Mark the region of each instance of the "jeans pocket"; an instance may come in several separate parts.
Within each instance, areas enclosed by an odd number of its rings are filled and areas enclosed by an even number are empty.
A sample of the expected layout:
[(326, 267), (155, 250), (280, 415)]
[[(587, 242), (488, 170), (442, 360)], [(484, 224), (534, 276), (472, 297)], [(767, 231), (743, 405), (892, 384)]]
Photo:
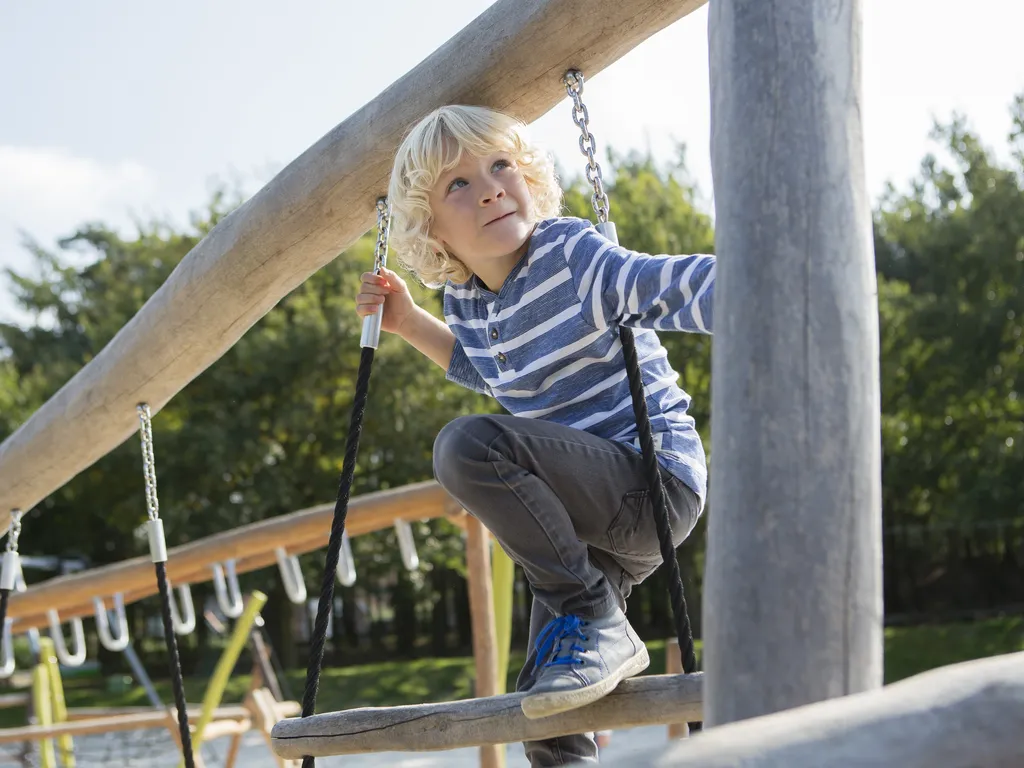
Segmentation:
[[(619, 510), (608, 529), (609, 549), (616, 554), (642, 558), (660, 554), (661, 549), (650, 491), (646, 489), (624, 493)], [(687, 485), (677, 478), (671, 477), (664, 482), (665, 497), (674, 546), (678, 547), (690, 533), (695, 525), (700, 511), (698, 497)]]
[(652, 543), (650, 534), (654, 532), (653, 551), (658, 552), (656, 529), (652, 515), (653, 510), (649, 499), (651, 493), (647, 490), (625, 492), (622, 498), (619, 509), (607, 532), (611, 551), (619, 555), (634, 556), (650, 555)]

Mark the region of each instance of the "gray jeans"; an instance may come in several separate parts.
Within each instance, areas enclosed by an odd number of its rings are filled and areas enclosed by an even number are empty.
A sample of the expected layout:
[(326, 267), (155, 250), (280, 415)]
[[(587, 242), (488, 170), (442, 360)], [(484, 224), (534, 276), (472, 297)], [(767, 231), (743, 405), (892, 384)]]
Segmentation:
[[(617, 606), (623, 608), (632, 588), (654, 572), (662, 561), (655, 523), (640, 454), (627, 446), (578, 430), (544, 421), (505, 415), (476, 415), (457, 418), (441, 430), (434, 444), (434, 473), (441, 486), (471, 514), (478, 518), (493, 534), (510, 557), (523, 568), (534, 595), (530, 625), (529, 656), (518, 678), (517, 691), (528, 690), (534, 680), (536, 637), (547, 622), (559, 615), (600, 616)], [(597, 761), (597, 748), (592, 734), (580, 734), (524, 744), (533, 767)], [(663, 469), (662, 474), (675, 546), (687, 537), (700, 515), (700, 499), (687, 485)]]

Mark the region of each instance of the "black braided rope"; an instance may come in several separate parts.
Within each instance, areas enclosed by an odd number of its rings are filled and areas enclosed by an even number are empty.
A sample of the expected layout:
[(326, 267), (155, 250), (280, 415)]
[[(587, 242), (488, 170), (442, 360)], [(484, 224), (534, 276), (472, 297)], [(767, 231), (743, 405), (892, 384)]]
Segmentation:
[[(638, 359), (633, 331), (629, 327), (620, 326), (619, 330), (636, 421), (638, 427), (643, 461), (651, 496), (654, 514), (663, 561), (669, 570), (669, 588), (676, 633), (682, 660), (683, 671), (688, 674), (697, 672), (697, 665), (691, 627), (686, 604), (682, 579), (677, 559), (665, 497), (663, 481), (660, 473)], [(701, 730), (701, 723), (690, 723), (690, 731)]]
[[(375, 351), (372, 347), (364, 347), (362, 350), (342, 471), (327, 552), (317, 613), (310, 645), (310, 653), (302, 705), (301, 717), (308, 717), (314, 715), (328, 623), (332, 609), (336, 568), (338, 564), (347, 515), (349, 498), (353, 479), (363, 418), (368, 395), (370, 374)], [(304, 755), (301, 768), (315, 768), (315, 757)]]
[(186, 768), (195, 768), (192, 743), (188, 720), (187, 707), (179, 653), (172, 619), (170, 601), (172, 597), (167, 576), (165, 562), (158, 562), (154, 564), (159, 590), (164, 631), (168, 653), (174, 700), (176, 705), (180, 739)]

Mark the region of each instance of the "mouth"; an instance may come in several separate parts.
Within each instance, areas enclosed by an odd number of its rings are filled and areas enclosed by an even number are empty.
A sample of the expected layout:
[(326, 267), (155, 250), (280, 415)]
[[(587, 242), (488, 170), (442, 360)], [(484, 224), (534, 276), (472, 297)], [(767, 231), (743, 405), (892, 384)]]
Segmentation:
[(490, 225), (501, 221), (517, 213), (516, 211), (512, 211), (496, 218), (488, 222), (483, 226), (490, 226)]

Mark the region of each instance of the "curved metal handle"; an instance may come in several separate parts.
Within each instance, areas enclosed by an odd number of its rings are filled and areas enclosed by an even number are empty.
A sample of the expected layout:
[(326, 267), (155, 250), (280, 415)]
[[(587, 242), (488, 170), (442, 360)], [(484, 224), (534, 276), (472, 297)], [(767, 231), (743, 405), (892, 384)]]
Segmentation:
[(228, 618), (238, 618), (245, 609), (235, 568), (235, 559), (225, 561), (224, 565), (216, 564), (212, 565), (213, 575), (213, 580), (217, 602), (223, 614)]
[(343, 586), (352, 586), (356, 580), (356, 572), (349, 538), (347, 532), (343, 534), (338, 564), (336, 568), (336, 574), (339, 581)]
[(283, 586), (290, 601), (297, 604), (302, 604), (307, 598), (307, 591), (298, 557), (294, 555), (289, 556), (284, 547), (277, 547), (275, 553), (281, 574)]
[(176, 605), (173, 594), (173, 589), (170, 590), (170, 599), (169, 604), (173, 631), (178, 635), (187, 635), (194, 631), (196, 624), (196, 616), (189, 586), (188, 584), (177, 587), (183, 609), (180, 614)]
[(129, 632), (122, 593), (116, 593), (113, 598), (113, 610), (117, 629), (116, 636), (112, 630), (109, 615), (105, 608), (102, 598), (98, 597), (93, 598), (97, 634), (103, 647), (112, 652), (119, 652), (124, 650), (129, 642)]
[(48, 609), (48, 614), (50, 629), (50, 633), (58, 660), (66, 667), (77, 667), (82, 665), (86, 658), (86, 648), (83, 625), (81, 618), (76, 617), (71, 620), (72, 640), (75, 649), (73, 653), (69, 653), (65, 640), (58, 611), (54, 609)]
[[(39, 640), (40, 636), (38, 628), (32, 627), (26, 633), (29, 641), (30, 649), (34, 656), (38, 656), (40, 652), (40, 645)], [(17, 567), (15, 577), (15, 591), (21, 593), (26, 591), (27, 587), (19, 561)]]
[(406, 569), (413, 572), (419, 568), (419, 561), (414, 538), (410, 523), (404, 520), (396, 520), (394, 526), (403, 563)]

